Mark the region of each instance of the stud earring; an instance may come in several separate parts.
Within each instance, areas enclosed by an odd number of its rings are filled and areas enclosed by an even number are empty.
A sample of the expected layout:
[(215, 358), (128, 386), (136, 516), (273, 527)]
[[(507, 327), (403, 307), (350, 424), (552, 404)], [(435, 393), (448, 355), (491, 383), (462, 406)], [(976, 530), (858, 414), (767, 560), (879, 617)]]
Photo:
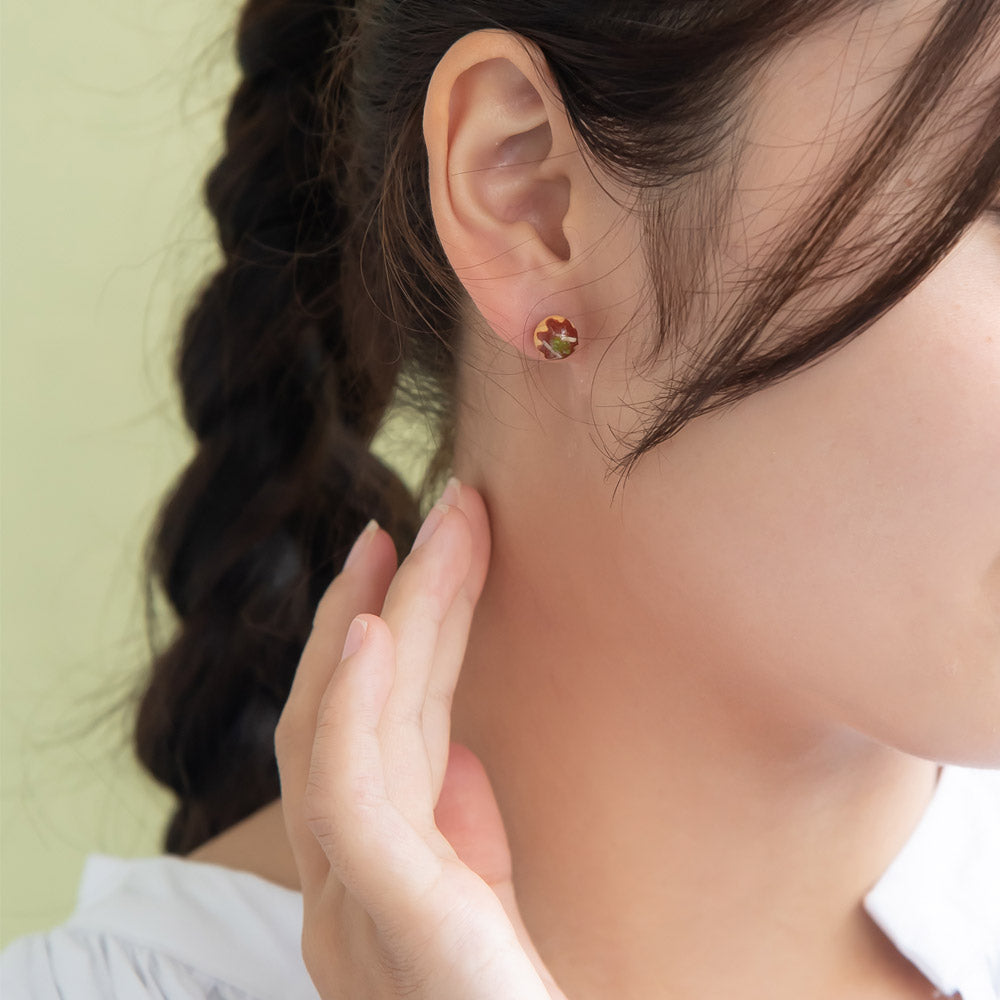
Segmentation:
[(545, 359), (563, 359), (572, 354), (578, 345), (579, 339), (578, 332), (571, 322), (563, 316), (553, 315), (548, 317), (536, 326), (533, 335), (534, 344)]

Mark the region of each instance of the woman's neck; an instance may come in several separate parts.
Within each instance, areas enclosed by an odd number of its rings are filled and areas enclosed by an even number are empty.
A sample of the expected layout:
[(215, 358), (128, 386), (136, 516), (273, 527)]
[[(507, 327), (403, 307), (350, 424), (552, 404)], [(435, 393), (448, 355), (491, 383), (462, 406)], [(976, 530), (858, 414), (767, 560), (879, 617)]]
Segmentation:
[(671, 594), (664, 592), (659, 621), (643, 621), (612, 547), (603, 552), (600, 518), (583, 503), (560, 513), (558, 531), (533, 536), (523, 511), (495, 511), (491, 570), (477, 611), (455, 700), (453, 738), (477, 752), (491, 777), (511, 843), (516, 887), (527, 926), (561, 986), (573, 1000), (687, 997), (921, 996), (927, 985), (867, 917), (860, 903), (913, 831), (932, 795), (939, 768), (830, 723), (803, 693), (753, 688), (708, 667), (705, 649), (670, 646)]

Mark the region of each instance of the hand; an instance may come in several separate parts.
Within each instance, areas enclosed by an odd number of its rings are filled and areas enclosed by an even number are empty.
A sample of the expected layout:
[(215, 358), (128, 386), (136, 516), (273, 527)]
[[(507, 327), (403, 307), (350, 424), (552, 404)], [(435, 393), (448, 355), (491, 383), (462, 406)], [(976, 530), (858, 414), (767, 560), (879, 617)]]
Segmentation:
[(463, 658), (474, 607), (485, 579), (490, 547), (487, 513), (478, 493), (454, 482), (427, 518), (413, 550), (396, 572), (396, 554), (389, 534), (377, 529), (361, 536), (347, 565), (323, 596), (276, 734), (284, 817), (304, 895), (303, 955), (323, 1000), (564, 1000), (529, 939), (513, 895), (510, 854), (499, 811), (482, 764), (467, 748), (449, 742), (451, 700)]

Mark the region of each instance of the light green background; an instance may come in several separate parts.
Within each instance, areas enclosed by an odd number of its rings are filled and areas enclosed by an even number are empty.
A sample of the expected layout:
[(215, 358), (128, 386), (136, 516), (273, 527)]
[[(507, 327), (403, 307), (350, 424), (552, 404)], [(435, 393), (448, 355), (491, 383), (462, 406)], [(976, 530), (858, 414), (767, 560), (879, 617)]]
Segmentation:
[[(70, 913), (85, 856), (93, 852), (133, 855), (156, 853), (170, 799), (139, 771), (131, 756), (128, 705), (149, 658), (143, 619), (141, 551), (163, 493), (191, 453), (172, 377), (172, 349), (186, 306), (197, 285), (218, 261), (210, 220), (200, 202), (204, 175), (219, 154), (227, 100), (238, 79), (232, 45), (240, 0), (88, 0), (4, 0), (2, 8), (2, 214), (0, 236), (0, 680), (0, 942), (53, 925)], [(377, 449), (414, 485), (427, 439), (412, 419), (400, 418), (378, 440)]]
[(208, 218), (200, 206), (202, 177), (218, 151), (226, 96), (237, 73), (229, 44), (238, 6), (231, 0), (92, 0), (80, 4), (47, 0), (4, 0), (2, 32), (2, 357), (2, 485), (0, 579), (2, 590), (2, 790), (0, 794), (0, 932), (4, 941), (63, 919), (71, 909), (84, 856), (93, 851), (132, 855), (156, 851), (167, 800), (139, 771), (128, 753), (128, 714), (113, 709), (132, 689), (147, 658), (142, 612), (140, 551), (161, 495), (190, 451), (169, 370), (172, 341), (190, 291), (215, 259)]

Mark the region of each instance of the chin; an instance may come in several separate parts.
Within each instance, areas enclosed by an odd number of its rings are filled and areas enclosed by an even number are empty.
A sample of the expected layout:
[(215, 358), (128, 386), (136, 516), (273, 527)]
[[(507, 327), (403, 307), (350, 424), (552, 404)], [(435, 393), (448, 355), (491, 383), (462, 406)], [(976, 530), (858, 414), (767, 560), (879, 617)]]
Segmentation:
[(980, 704), (963, 713), (948, 711), (948, 706), (943, 701), (937, 716), (918, 732), (907, 734), (894, 733), (893, 738), (882, 741), (910, 755), (945, 765), (979, 768), (1000, 769), (1000, 699), (991, 699), (989, 713), (984, 713)]
[[(899, 688), (899, 713), (893, 721), (896, 727), (892, 744), (907, 753), (943, 764), (980, 768), (1000, 769), (1000, 637), (995, 628), (966, 628), (956, 625), (947, 636), (940, 634), (928, 635), (917, 674), (913, 671), (916, 649), (909, 665), (910, 689)], [(965, 640), (958, 649), (954, 640), (957, 634)]]

